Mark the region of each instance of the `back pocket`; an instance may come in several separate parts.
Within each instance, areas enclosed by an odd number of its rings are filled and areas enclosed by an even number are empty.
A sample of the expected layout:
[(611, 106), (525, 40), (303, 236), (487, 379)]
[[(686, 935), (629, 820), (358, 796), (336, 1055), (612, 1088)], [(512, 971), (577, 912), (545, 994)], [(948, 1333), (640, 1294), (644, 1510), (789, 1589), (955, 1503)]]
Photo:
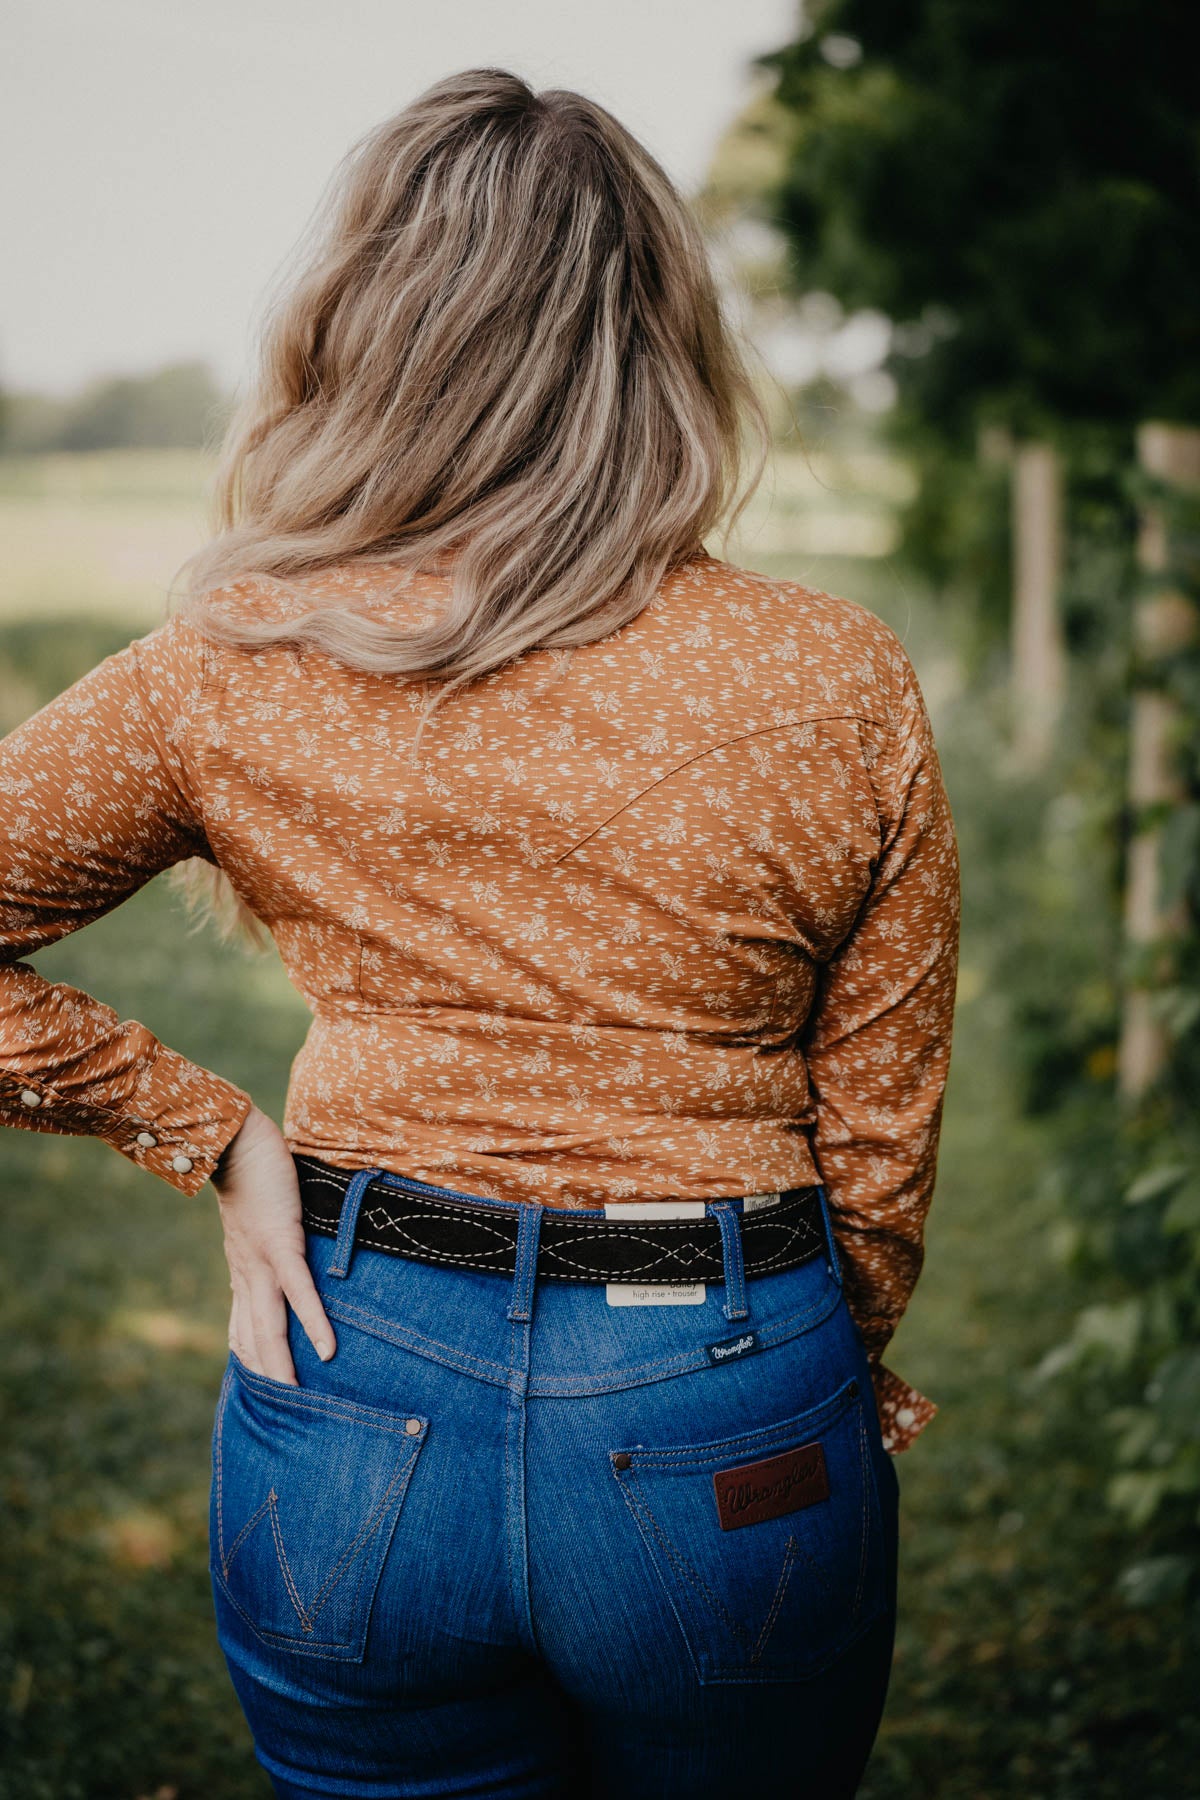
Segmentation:
[(676, 1447), (634, 1447), (609, 1453), (612, 1470), (679, 1623), (701, 1683), (795, 1680), (821, 1672), (855, 1641), (889, 1605), (880, 1505), (871, 1460), (861, 1381), (852, 1378), (820, 1405), (771, 1425), (716, 1442)]
[(210, 1514), (210, 1567), (215, 1583), (254, 1632), (271, 1646), (338, 1660), (363, 1660), (371, 1607), (411, 1475), (428, 1431), (428, 1423), (332, 1395), (292, 1386), (252, 1372), (232, 1352), (219, 1397), (213, 1437), (213, 1477)]

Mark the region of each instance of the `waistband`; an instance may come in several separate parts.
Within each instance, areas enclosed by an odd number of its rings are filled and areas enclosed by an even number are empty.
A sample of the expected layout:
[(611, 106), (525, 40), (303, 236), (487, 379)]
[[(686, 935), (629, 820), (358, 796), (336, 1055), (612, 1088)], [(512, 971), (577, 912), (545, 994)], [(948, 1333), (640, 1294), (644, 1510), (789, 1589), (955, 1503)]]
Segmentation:
[(295, 1152), (305, 1230), (339, 1240), (328, 1274), (344, 1275), (357, 1248), (512, 1277), (564, 1282), (684, 1284), (725, 1281), (728, 1317), (741, 1316), (740, 1281), (790, 1269), (825, 1251), (836, 1261), (823, 1190), (817, 1185), (767, 1195), (721, 1197), (704, 1202), (705, 1217), (686, 1220), (608, 1217), (592, 1209), (571, 1210), (456, 1193), (381, 1169), (345, 1170)]

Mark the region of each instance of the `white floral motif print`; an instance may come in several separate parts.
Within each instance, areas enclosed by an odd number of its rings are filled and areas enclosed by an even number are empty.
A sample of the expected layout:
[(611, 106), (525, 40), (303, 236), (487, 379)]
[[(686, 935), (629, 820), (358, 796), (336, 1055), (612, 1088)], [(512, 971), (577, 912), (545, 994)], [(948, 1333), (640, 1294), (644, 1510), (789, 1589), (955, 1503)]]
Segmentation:
[[(572, 652), (536, 651), (456, 693), (426, 723), (418, 768), (411, 755), (424, 700), (416, 684), (349, 671), (321, 652), (279, 644), (247, 655), (209, 641), (178, 616), (109, 657), (0, 742), (0, 1123), (41, 1131), (95, 1135), (184, 1194), (197, 1194), (250, 1107), (250, 1096), (81, 991), (44, 980), (24, 957), (112, 908), (170, 864), (195, 856), (220, 865), (275, 935), (288, 973), (314, 1015), (293, 1067), (282, 1128), (292, 1146), (343, 1168), (370, 1164), (481, 1195), (599, 1208), (609, 1199), (686, 1200), (824, 1182), (850, 1310), (867, 1348), (886, 1442), (904, 1450), (937, 1408), (881, 1362), (921, 1270), (949, 1057), (958, 939), (958, 866), (954, 830), (920, 687), (896, 634), (854, 602), (743, 570), (702, 553), (672, 570), (647, 609), (623, 630)], [(351, 603), (412, 624), (445, 596), (445, 582), (368, 565), (329, 573)], [(267, 618), (309, 605), (284, 584), (250, 579), (228, 589), (230, 600)]]

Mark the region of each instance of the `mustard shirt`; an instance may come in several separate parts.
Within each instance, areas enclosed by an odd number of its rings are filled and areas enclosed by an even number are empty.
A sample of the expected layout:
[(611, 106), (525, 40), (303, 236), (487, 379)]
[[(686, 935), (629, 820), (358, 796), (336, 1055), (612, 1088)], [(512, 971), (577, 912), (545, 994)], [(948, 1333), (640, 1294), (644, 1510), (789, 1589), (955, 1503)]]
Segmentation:
[[(187, 1196), (197, 1194), (251, 1106), (251, 1096), (81, 990), (45, 979), (23, 958), (114, 908), (158, 872), (189, 856), (219, 864), (270, 931), (313, 1020), (291, 1072), (282, 1130), (290, 1146), (343, 1168), (375, 1166), (480, 1195), (578, 1208), (618, 1199), (699, 1199), (825, 1182), (852, 1314), (866, 1342), (887, 1446), (906, 1449), (938, 1408), (880, 1362), (921, 1270), (950, 1052), (958, 941), (959, 873), (954, 829), (924, 702), (910, 660), (892, 629), (856, 603), (699, 554), (672, 570), (634, 623), (577, 650), (538, 650), (460, 691), (426, 723), (415, 766), (410, 758), (423, 696), (419, 684), (349, 670), (326, 654), (294, 646), (227, 650), (177, 615), (104, 660), (0, 742), (0, 1122), (32, 1130), (95, 1135)], [(254, 577), (223, 590), (225, 605), (259, 619), (294, 617), (328, 594), (382, 620), (415, 622), (446, 596), (446, 576), (402, 576), (377, 564), (339, 569), (289, 585)]]

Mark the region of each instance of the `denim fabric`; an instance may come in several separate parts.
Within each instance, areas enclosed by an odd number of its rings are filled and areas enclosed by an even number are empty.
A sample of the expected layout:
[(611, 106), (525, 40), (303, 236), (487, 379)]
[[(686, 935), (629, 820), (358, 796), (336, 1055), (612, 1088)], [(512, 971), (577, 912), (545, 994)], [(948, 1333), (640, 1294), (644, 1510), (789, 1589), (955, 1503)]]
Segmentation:
[[(852, 1796), (872, 1745), (888, 1687), (895, 1616), (898, 1480), (878, 1426), (865, 1347), (848, 1311), (823, 1194), (827, 1252), (790, 1271), (746, 1280), (739, 1295), (726, 1229), (726, 1283), (710, 1283), (702, 1305), (611, 1307), (602, 1285), (536, 1281), (538, 1207), (526, 1205), (514, 1278), (411, 1261), (309, 1234), (308, 1261), (340, 1339), (335, 1358), (322, 1365), (293, 1315), (288, 1326), (299, 1389), (253, 1373), (231, 1354), (212, 1435), (211, 1567), (220, 1642), (263, 1763), (279, 1796), (621, 1796), (621, 1800), (706, 1800), (769, 1783), (772, 1796)], [(829, 1492), (781, 1512), (779, 1470), (737, 1485), (737, 1471), (819, 1442)], [(723, 1529), (714, 1475), (733, 1470), (734, 1490)], [(737, 1215), (738, 1201), (709, 1204), (710, 1214)], [(389, 1175), (407, 1192), (438, 1191)]]

